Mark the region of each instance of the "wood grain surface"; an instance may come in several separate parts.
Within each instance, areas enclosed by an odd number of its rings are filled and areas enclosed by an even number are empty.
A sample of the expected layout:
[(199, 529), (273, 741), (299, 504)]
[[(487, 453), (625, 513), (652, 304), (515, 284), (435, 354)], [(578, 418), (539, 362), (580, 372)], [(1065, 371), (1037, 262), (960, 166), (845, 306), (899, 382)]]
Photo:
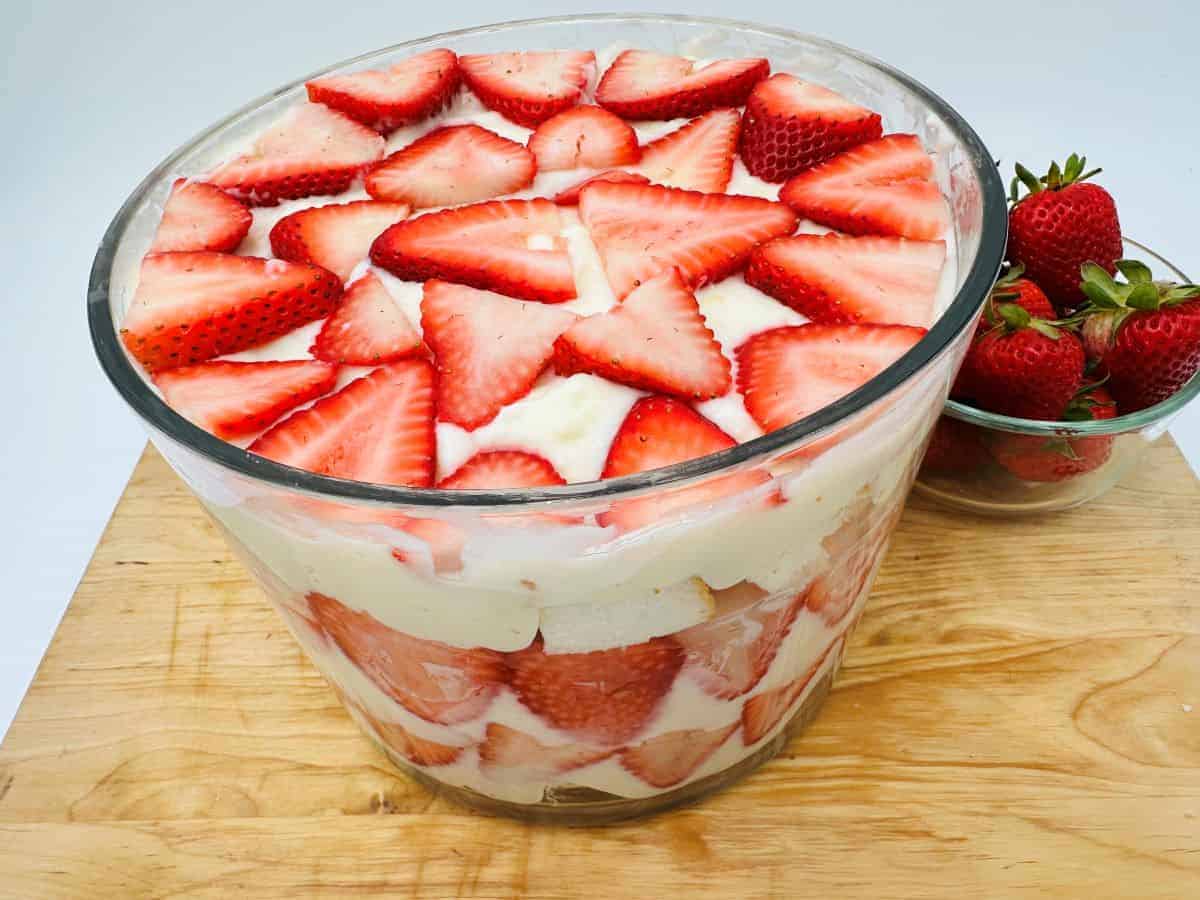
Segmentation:
[(406, 780), (356, 730), (184, 488), (153, 450), (142, 459), (0, 751), (0, 898), (557, 897), (1180, 898), (1200, 897), (1200, 490), (1174, 446), (1163, 441), (1124, 485), (1082, 510), (1039, 519), (995, 521), (939, 512), (916, 500), (910, 505), (826, 709), (788, 752), (733, 789), (690, 808), (641, 822), (592, 830), (526, 825), (463, 810)]

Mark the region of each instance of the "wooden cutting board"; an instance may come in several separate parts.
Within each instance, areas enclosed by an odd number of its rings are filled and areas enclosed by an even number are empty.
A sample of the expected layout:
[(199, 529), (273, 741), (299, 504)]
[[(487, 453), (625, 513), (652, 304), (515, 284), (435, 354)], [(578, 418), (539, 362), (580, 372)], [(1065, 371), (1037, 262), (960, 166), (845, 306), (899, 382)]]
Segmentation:
[(457, 808), (399, 775), (353, 726), (192, 499), (155, 452), (145, 452), (0, 751), (0, 896), (8, 898), (511, 897), (787, 898), (1200, 897), (1200, 489), (1174, 445), (1164, 440), (1125, 484), (1083, 510), (1039, 519), (996, 521), (942, 513), (917, 500), (910, 505), (826, 709), (785, 754), (733, 789), (686, 809), (641, 822), (592, 830), (529, 826)]

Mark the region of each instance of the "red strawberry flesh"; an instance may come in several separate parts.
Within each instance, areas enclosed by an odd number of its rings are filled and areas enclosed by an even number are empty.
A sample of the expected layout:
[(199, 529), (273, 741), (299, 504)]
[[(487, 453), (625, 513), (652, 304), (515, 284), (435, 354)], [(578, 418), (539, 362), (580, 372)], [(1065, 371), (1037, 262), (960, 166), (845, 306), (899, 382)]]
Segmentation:
[(269, 235), (272, 251), (278, 258), (296, 262), (309, 262), (323, 267), (337, 275), (343, 282), (348, 281), (354, 268), (368, 257), (372, 243), (387, 228), (409, 216), (409, 204), (366, 200), (311, 207), (292, 213), (280, 219), (272, 228)]
[(680, 646), (669, 638), (656, 638), (646, 642), (615, 649), (573, 654), (546, 654), (539, 637), (532, 646), (507, 656), (512, 672), (511, 686), (522, 703), (552, 726), (578, 739), (602, 747), (623, 744), (633, 738), (650, 722), (673, 683), (684, 659)]
[(621, 53), (604, 74), (596, 90), (596, 100), (600, 105), (625, 118), (637, 120), (695, 117), (716, 108), (742, 106), (755, 84), (768, 75), (770, 66), (766, 59), (722, 59), (698, 68), (694, 62), (683, 57), (632, 48)]
[(427, 214), (393, 225), (377, 239), (371, 250), (371, 261), (399, 278), (412, 281), (440, 279), (525, 299), (554, 304), (576, 297), (573, 271), (560, 232), (563, 226), (558, 207), (547, 199), (486, 202)]
[(248, 233), (253, 220), (252, 213), (245, 205), (216, 186), (180, 179), (175, 183), (164, 207), (163, 214), (150, 253), (196, 251), (233, 252)]
[(383, 156), (384, 140), (378, 134), (344, 115), (319, 104), (305, 104), (294, 108), (258, 138), (250, 151), (218, 167), (206, 180), (252, 205), (274, 205), (284, 199), (343, 193), (365, 167)]
[(463, 55), (459, 60), (465, 83), (484, 104), (517, 124), (532, 128), (577, 103), (596, 65), (593, 52), (565, 50)]
[(432, 484), (436, 461), (434, 419), (434, 372), (430, 363), (415, 359), (393, 363), (349, 383), (339, 391), (280, 422), (251, 445), (249, 450), (276, 461), (323, 475), (373, 483), (427, 487)]
[(579, 212), (601, 257), (611, 287), (621, 299), (639, 284), (672, 267), (678, 268), (685, 281), (692, 287), (715, 282), (737, 272), (745, 265), (755, 244), (793, 231), (797, 223), (794, 214), (781, 204), (757, 198), (718, 194), (707, 194), (656, 186), (595, 182), (581, 191)]
[(455, 205), (480, 201), (515, 192), (531, 184), (537, 167), (533, 154), (524, 146), (473, 124), (442, 127), (423, 136), (375, 165), (365, 178), (365, 188), (369, 194), (377, 199), (408, 203), (417, 208)]
[(263, 430), (286, 412), (333, 389), (336, 381), (336, 367), (322, 362), (300, 360), (296, 361), (246, 362), (214, 361), (159, 372), (153, 379), (169, 405), (196, 424), (225, 439), (241, 437)]
[(638, 388), (695, 400), (709, 399), (726, 394), (731, 384), (730, 365), (701, 314), (696, 300), (675, 268), (645, 281), (609, 312), (577, 321), (557, 339), (554, 367), (563, 376), (584, 371)]
[(307, 83), (306, 88), (310, 100), (315, 103), (322, 103), (384, 134), (401, 126), (419, 122), (439, 111), (447, 104), (458, 88), (460, 77), (456, 54), (447, 49), (437, 49), (418, 54), (383, 70), (369, 70), (347, 74), (326, 76)]
[(709, 193), (721, 193), (727, 189), (732, 173), (740, 128), (740, 115), (735, 109), (716, 109), (651, 142), (644, 147), (638, 171), (656, 184)]
[(567, 110), (542, 123), (529, 138), (528, 147), (536, 158), (538, 171), (553, 171), (584, 167), (597, 169), (636, 163), (640, 154), (637, 135), (627, 123), (612, 113), (595, 106), (579, 106)]
[(493, 293), (434, 280), (426, 283), (422, 303), (422, 323), (425, 340), (436, 357), (438, 371), (437, 406), (439, 418), (472, 431), (492, 420), (504, 406), (526, 395), (552, 358), (556, 338), (577, 319), (573, 313), (542, 304), (516, 300)]
[(869, 140), (877, 139), (882, 136), (881, 118), (877, 113), (849, 101), (837, 93), (819, 85), (803, 81), (789, 74), (779, 73), (757, 84), (747, 101), (740, 150), (742, 158), (750, 173), (771, 182), (780, 182), (841, 152)]
[(180, 252), (149, 255), (142, 263), (139, 283), (121, 326), (121, 337), (130, 353), (150, 371), (197, 363), (264, 343), (329, 313), (342, 294), (342, 284), (336, 276), (318, 266), (208, 252)]
[(394, 361), (419, 352), (422, 346), (421, 337), (391, 296), (378, 276), (372, 272), (368, 273), (348, 286), (339, 305), (323, 324), (310, 351), (315, 358), (345, 365), (378, 365)]

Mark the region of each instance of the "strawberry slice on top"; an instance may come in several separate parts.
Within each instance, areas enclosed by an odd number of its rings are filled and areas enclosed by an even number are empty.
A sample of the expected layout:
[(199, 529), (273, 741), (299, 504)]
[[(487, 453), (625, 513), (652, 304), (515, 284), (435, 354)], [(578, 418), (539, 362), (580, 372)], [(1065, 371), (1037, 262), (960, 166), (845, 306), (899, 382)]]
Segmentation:
[[(684, 403), (666, 396), (649, 396), (635, 402), (620, 427), (610, 447), (601, 478), (613, 478), (664, 467), (724, 450), (736, 445), (736, 441), (716, 425)], [(768, 479), (764, 472), (723, 475), (688, 487), (660, 491), (654, 495), (616, 502), (611, 509), (597, 515), (601, 526), (614, 526), (621, 532), (633, 531), (646, 525), (661, 522), (678, 509), (708, 502), (715, 502), (729, 495), (753, 488)]]
[(377, 238), (371, 250), (371, 261), (399, 278), (412, 281), (440, 279), (548, 304), (562, 302), (576, 297), (574, 277), (565, 243), (561, 237), (562, 223), (557, 205), (546, 199), (493, 201), (426, 214), (394, 225)]
[(582, 167), (601, 168), (636, 163), (639, 157), (638, 138), (632, 127), (619, 117), (599, 107), (585, 105), (569, 109), (542, 123), (529, 138), (528, 147), (536, 158), (538, 171), (555, 171)]
[(848, 234), (892, 235), (920, 240), (941, 239), (949, 229), (949, 210), (934, 179), (933, 163), (916, 136), (904, 134), (894, 134), (861, 144), (797, 175), (786, 183), (780, 193), (780, 199), (803, 217)]
[(383, 157), (385, 142), (380, 135), (352, 119), (323, 105), (306, 103), (294, 108), (258, 137), (250, 151), (219, 166), (206, 180), (252, 205), (269, 206), (278, 204), (281, 200), (342, 193), (365, 167)]
[(301, 325), (327, 315), (343, 293), (338, 277), (319, 266), (209, 252), (179, 252), (148, 255), (143, 261), (138, 286), (121, 325), (121, 337), (130, 353), (150, 371), (197, 363), (222, 355), (237, 352), (273, 339)]
[(400, 126), (419, 122), (441, 110), (453, 96), (461, 81), (456, 54), (447, 49), (435, 49), (418, 54), (383, 70), (371, 70), (323, 77), (306, 83), (309, 101), (323, 104), (348, 116), (385, 135)]
[(468, 86), (484, 105), (520, 125), (533, 128), (560, 112), (576, 104), (595, 70), (595, 55), (590, 51), (535, 51), (464, 55), (459, 58), (463, 78)]
[(555, 349), (555, 370), (560, 374), (589, 373), (637, 388), (693, 400), (705, 400), (724, 395), (731, 385), (730, 365), (712, 331), (707, 326), (695, 298), (674, 267), (642, 283), (612, 310), (577, 321), (558, 338)]
[(294, 262), (309, 262), (324, 267), (346, 282), (355, 267), (366, 258), (376, 237), (393, 224), (408, 217), (411, 208), (407, 204), (364, 200), (305, 208), (281, 218), (271, 229), (269, 237), (274, 256)]
[(853, 103), (832, 90), (785, 73), (778, 73), (756, 85), (747, 101), (740, 146), (741, 157), (750, 173), (769, 182), (780, 182), (841, 152), (864, 142), (881, 138), (883, 121), (878, 113)]
[(596, 101), (602, 106), (625, 118), (636, 120), (669, 119), (698, 116), (717, 107), (742, 107), (755, 84), (769, 75), (769, 60), (757, 58), (719, 60), (698, 68), (694, 62), (684, 57), (631, 48), (621, 53), (604, 74), (596, 90)]
[(574, 206), (578, 204), (580, 195), (583, 189), (589, 185), (596, 182), (626, 183), (633, 184), (649, 184), (651, 180), (640, 174), (616, 169), (612, 169), (589, 177), (561, 191), (553, 198), (555, 203), (561, 206)]
[(416, 208), (457, 205), (485, 200), (520, 190), (532, 183), (537, 166), (533, 155), (526, 147), (474, 124), (445, 126), (428, 133), (374, 166), (365, 178), (365, 188), (370, 195), (378, 199), (409, 203)]
[(248, 362), (214, 361), (169, 370), (155, 374), (154, 381), (169, 405), (194, 423), (224, 439), (246, 436), (264, 429), (286, 412), (333, 389), (336, 381), (336, 367), (327, 363), (307, 360)]
[(391, 362), (416, 353), (422, 348), (422, 340), (416, 329), (400, 309), (377, 275), (368, 272), (347, 288), (339, 305), (323, 324), (311, 349), (313, 356), (321, 360), (347, 365), (373, 366)]
[(746, 272), (746, 282), (818, 323), (831, 324), (862, 322), (927, 327), (932, 323), (937, 290), (947, 251), (943, 241), (917, 241), (892, 237), (821, 235), (805, 234), (775, 239), (756, 248)]
[(686, 283), (693, 287), (715, 282), (742, 269), (756, 244), (792, 232), (798, 223), (794, 214), (784, 205), (759, 198), (719, 194), (708, 194), (657, 186), (593, 182), (580, 193), (579, 212), (600, 255), (609, 283), (618, 298), (623, 298), (639, 284), (672, 267), (678, 268)]
[(709, 193), (725, 192), (731, 178), (741, 124), (739, 112), (733, 109), (717, 109), (692, 120), (681, 127), (647, 144), (642, 150), (642, 161), (637, 170), (656, 184)]
[(437, 403), (438, 418), (472, 431), (492, 420), (503, 407), (526, 395), (552, 358), (556, 338), (578, 318), (571, 312), (539, 303), (516, 300), (494, 293), (436, 280), (426, 282), (421, 307), (424, 338), (436, 357), (438, 374)]
[(549, 461), (539, 455), (517, 450), (493, 450), (478, 452), (437, 485), (442, 489), (491, 489), (545, 487), (562, 485), (566, 482)]
[(866, 383), (901, 357), (925, 335), (925, 328), (896, 325), (830, 325), (807, 324), (777, 328), (754, 335), (737, 348), (738, 384), (747, 412), (767, 432), (785, 427), (832, 403)]
[(650, 721), (673, 684), (683, 662), (682, 649), (670, 638), (658, 638), (620, 648), (582, 653), (546, 654), (539, 636), (529, 647), (508, 655), (507, 660), (512, 670), (511, 685), (521, 703), (551, 725), (578, 739), (602, 747), (620, 745), (637, 735)]
[(436, 460), (436, 438), (434, 424), (434, 372), (431, 363), (411, 358), (377, 369), (275, 425), (248, 447), (250, 451), (281, 463), (323, 475), (371, 483), (429, 487), (433, 482)]
[(233, 252), (248, 233), (253, 220), (252, 213), (244, 204), (214, 185), (178, 179), (175, 183), (165, 205), (156, 236), (148, 253), (196, 251)]

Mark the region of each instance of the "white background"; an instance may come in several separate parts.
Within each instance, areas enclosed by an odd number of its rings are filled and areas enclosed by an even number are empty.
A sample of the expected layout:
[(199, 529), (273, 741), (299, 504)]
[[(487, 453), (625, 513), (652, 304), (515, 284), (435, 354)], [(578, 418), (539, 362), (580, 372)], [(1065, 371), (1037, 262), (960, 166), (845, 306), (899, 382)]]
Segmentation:
[[(5, 70), (0, 94), (1, 272), (5, 315), (0, 330), (7, 402), (3, 404), (3, 515), (4, 615), (0, 633), (0, 734), (6, 728), (144, 443), (144, 433), (110, 388), (94, 360), (85, 328), (84, 296), (90, 262), (103, 230), (127, 194), (158, 161), (203, 127), (253, 98), (330, 62), (426, 34), (504, 19), (636, 7), (637, 0), (609, 3), (359, 2), (335, 4), (305, 0), (212, 0), (196, 3), (0, 0), (0, 44)], [(970, 0), (931, 2), (730, 2), (706, 5), (655, 0), (654, 11), (711, 14), (768, 23), (823, 35), (883, 58), (932, 87), (970, 120), (1008, 173), (1017, 157), (1036, 170), (1076, 149), (1106, 169), (1100, 180), (1117, 198), (1124, 230), (1200, 278), (1200, 217), (1197, 35), (1200, 17), (1192, 0), (974, 3)], [(1200, 408), (1194, 408), (1174, 429), (1194, 465), (1200, 464)]]

